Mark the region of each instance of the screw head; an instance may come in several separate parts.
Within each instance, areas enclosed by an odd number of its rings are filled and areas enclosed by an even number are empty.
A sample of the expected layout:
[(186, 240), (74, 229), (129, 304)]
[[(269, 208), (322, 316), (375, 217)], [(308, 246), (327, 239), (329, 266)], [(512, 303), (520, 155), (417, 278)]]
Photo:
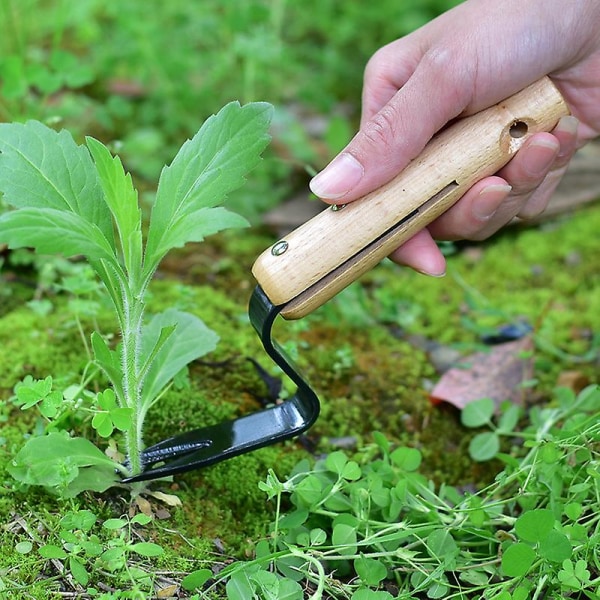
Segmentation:
[(336, 212), (341, 210), (347, 206), (346, 204), (342, 204), (338, 205), (332, 205), (331, 208), (332, 211)]
[(272, 246), (271, 250), (271, 254), (274, 256), (279, 256), (285, 253), (287, 250), (289, 246), (288, 242), (284, 240), (281, 240)]

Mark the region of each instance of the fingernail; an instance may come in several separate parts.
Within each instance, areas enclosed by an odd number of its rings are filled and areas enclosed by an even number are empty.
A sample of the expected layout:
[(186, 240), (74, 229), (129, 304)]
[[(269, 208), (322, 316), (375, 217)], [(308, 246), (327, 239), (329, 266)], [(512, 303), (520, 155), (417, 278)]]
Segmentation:
[(364, 175), (364, 168), (350, 153), (342, 153), (337, 157), (322, 171), (313, 178), (309, 184), (311, 191), (318, 197), (332, 200), (341, 198), (357, 185)]
[(555, 129), (555, 132), (563, 132), (572, 135), (576, 134), (578, 129), (579, 121), (576, 117), (570, 115), (561, 118), (558, 123)]
[[(553, 164), (557, 157), (558, 149), (556, 144), (547, 140), (536, 140), (529, 146), (526, 167), (528, 174), (534, 177), (537, 177), (545, 174), (549, 167)], [(535, 148), (541, 150), (536, 152), (531, 151)]]
[(435, 272), (424, 269), (417, 269), (418, 272), (424, 275), (436, 278), (442, 278), (446, 275), (446, 271), (445, 270), (441, 272)]
[(497, 184), (488, 186), (481, 191), (477, 200), (473, 204), (473, 213), (475, 217), (482, 221), (489, 220), (496, 212), (498, 208), (513, 188), (507, 184)]

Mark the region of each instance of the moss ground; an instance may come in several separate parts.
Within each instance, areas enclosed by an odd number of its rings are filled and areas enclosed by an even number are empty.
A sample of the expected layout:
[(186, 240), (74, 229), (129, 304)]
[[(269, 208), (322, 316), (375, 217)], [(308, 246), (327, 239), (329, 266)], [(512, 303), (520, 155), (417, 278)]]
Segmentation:
[[(182, 475), (172, 484), (158, 484), (154, 487), (182, 499), (181, 508), (166, 507), (149, 497), (159, 518), (141, 534), (165, 547), (166, 553), (151, 568), (171, 576), (251, 551), (252, 541), (265, 533), (274, 510), (257, 486), (271, 467), (283, 478), (302, 457), (325, 452), (341, 437), (360, 447), (376, 429), (398, 443), (416, 445), (423, 451), (428, 473), (439, 482), (474, 483), (487, 479), (489, 472), (469, 460), (466, 448), (469, 438), (452, 409), (431, 406), (427, 386), (438, 377), (425, 351), (411, 342), (415, 336), (466, 349), (476, 345), (478, 333), (499, 324), (524, 319), (533, 325), (537, 344), (534, 388), (529, 392), (538, 401), (549, 401), (562, 371), (575, 369), (589, 381), (598, 381), (597, 361), (585, 357), (598, 343), (600, 328), (600, 236), (600, 207), (595, 206), (535, 229), (510, 229), (489, 243), (461, 249), (449, 257), (448, 275), (442, 279), (430, 279), (387, 263), (377, 268), (362, 281), (301, 322), (278, 322), (274, 335), (296, 359), (322, 400), (322, 415), (303, 443), (293, 442), (264, 449), (203, 470)], [(275, 377), (278, 370), (270, 364), (246, 316), (246, 303), (253, 285), (249, 271), (253, 258), (273, 240), (258, 230), (223, 236), (170, 257), (152, 289), (151, 311), (173, 306), (199, 314), (222, 338), (217, 350), (205, 360), (192, 366), (186, 382), (170, 391), (151, 413), (146, 431), (148, 443), (185, 430), (258, 409), (266, 387), (248, 358), (254, 358)], [(18, 542), (55, 540), (60, 517), (67, 511), (84, 507), (105, 518), (129, 513), (129, 497), (124, 489), (66, 502), (33, 489), (18, 489), (3, 469), (30, 430), (40, 426), (33, 412), (20, 412), (11, 402), (12, 387), (27, 374), (40, 378), (50, 374), (63, 386), (79, 381), (88, 361), (82, 338), (64, 297), (52, 297), (54, 309), (43, 317), (21, 302), (22, 288), (12, 294), (3, 296), (0, 314), (0, 389), (2, 430), (0, 436), (0, 542), (0, 581), (22, 585), (24, 598), (59, 598), (61, 575), (54, 563), (42, 560), (36, 552), (20, 553)], [(82, 319), (83, 330), (89, 334), (94, 319), (105, 333), (114, 327), (110, 314), (101, 308), (94, 318)]]

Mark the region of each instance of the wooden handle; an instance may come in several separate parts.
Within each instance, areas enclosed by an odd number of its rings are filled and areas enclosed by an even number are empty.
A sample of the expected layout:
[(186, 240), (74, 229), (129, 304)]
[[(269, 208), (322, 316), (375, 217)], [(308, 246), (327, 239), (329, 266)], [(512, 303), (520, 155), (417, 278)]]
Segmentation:
[(253, 265), (253, 274), (274, 305), (285, 305), (280, 313), (287, 319), (297, 319), (316, 309), (370, 269), (454, 204), (473, 184), (503, 167), (532, 134), (553, 129), (561, 117), (570, 113), (560, 93), (548, 78), (543, 78), (510, 98), (475, 115), (459, 120), (436, 135), (419, 155), (395, 178), (377, 190), (341, 208), (333, 207), (322, 212), (295, 230), (261, 254)]

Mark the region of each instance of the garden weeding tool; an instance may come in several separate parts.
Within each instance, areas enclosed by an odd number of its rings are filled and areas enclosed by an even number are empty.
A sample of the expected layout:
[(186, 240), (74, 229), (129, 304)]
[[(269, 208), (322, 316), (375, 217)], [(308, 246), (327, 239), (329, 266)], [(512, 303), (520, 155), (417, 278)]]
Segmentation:
[(280, 313), (284, 319), (298, 319), (313, 311), (372, 268), (390, 253), (454, 204), (474, 183), (502, 168), (533, 133), (552, 130), (562, 116), (569, 114), (568, 108), (559, 92), (547, 77), (493, 107), (454, 123), (435, 136), (421, 153), (392, 181), (357, 201), (325, 210), (278, 242), (258, 257), (252, 270), (258, 284), (250, 299), (249, 316), (268, 354), (298, 387), (294, 396), (282, 403), (239, 418), (174, 436), (143, 451), (145, 471), (122, 481), (131, 482), (158, 478), (209, 465), (299, 435), (314, 423), (319, 413), (319, 400), (290, 358), (271, 337), (272, 324)]

